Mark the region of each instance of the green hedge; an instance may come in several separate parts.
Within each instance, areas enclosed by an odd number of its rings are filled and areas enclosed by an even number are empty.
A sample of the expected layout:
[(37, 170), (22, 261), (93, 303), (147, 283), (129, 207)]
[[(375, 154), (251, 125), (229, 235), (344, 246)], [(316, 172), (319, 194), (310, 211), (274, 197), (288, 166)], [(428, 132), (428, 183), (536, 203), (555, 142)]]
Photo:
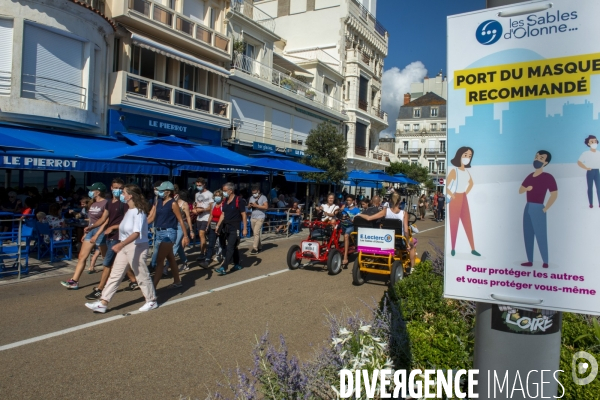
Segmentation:
[[(425, 368), (442, 369), (472, 369), (474, 345), (473, 335), (475, 319), (474, 308), (468, 307), (466, 302), (447, 299), (443, 298), (443, 277), (433, 272), (432, 265), (427, 262), (416, 266), (411, 275), (398, 283), (394, 289), (392, 297), (401, 311), (404, 323), (400, 328), (408, 344), (396, 368), (407, 369)], [(600, 375), (591, 383), (585, 386), (576, 385), (572, 380), (571, 371), (571, 356), (578, 351), (585, 351), (592, 354), (600, 364), (600, 332), (594, 330), (591, 317), (563, 312), (562, 341), (560, 369), (566, 372), (560, 373), (560, 380), (565, 389), (564, 400), (600, 400)]]

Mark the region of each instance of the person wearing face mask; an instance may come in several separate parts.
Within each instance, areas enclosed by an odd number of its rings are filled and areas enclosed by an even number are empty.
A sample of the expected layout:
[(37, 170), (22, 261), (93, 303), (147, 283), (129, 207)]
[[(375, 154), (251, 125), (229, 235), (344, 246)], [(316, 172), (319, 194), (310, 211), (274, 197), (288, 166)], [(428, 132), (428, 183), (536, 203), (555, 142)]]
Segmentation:
[[(217, 252), (214, 255), (217, 262), (222, 262), (223, 257), (222, 255), (225, 250), (226, 244), (224, 235), (217, 235), (216, 228), (222, 213), (223, 197), (223, 193), (220, 188), (213, 193), (215, 203), (211, 211), (211, 217), (208, 229), (208, 242), (206, 256), (205, 260), (200, 263), (201, 268), (208, 268), (210, 263), (213, 261), (213, 254), (217, 248)], [(220, 247), (216, 248), (217, 239)]]
[(265, 218), (265, 212), (268, 208), (268, 200), (260, 191), (260, 184), (253, 184), (251, 189), (252, 195), (248, 202), (248, 207), (252, 210), (251, 217), (251, 227), (253, 234), (253, 247), (249, 255), (257, 255), (261, 249), (261, 236), (262, 228)]
[(226, 238), (226, 253), (225, 260), (221, 267), (214, 270), (220, 275), (226, 275), (229, 265), (233, 265), (231, 272), (241, 270), (239, 251), (238, 249), (240, 236), (239, 233), (240, 222), (243, 227), (242, 232), (243, 236), (247, 236), (246, 201), (242, 198), (234, 194), (235, 185), (229, 182), (222, 186), (224, 201), (222, 208), (222, 213), (217, 224), (216, 229), (217, 236), (222, 232)]
[[(148, 219), (154, 220), (155, 214), (155, 209), (154, 205), (156, 205), (158, 200), (158, 188), (162, 183), (162, 181), (156, 181), (153, 183), (154, 193), (154, 197), (149, 201), (152, 207), (149, 216), (148, 214)], [(149, 270), (154, 271), (156, 267), (156, 261), (158, 253), (158, 247), (155, 239), (153, 242), (153, 247), (152, 258)]]
[[(103, 270), (100, 282), (86, 298), (89, 300), (95, 300), (99, 299), (102, 292), (110, 275), (112, 267), (116, 254), (112, 249), (115, 244), (119, 243), (119, 236), (118, 229), (123, 218), (128, 209), (128, 205), (120, 201), (120, 197), (123, 192), (124, 182), (119, 178), (114, 178), (111, 184), (112, 200), (107, 202), (106, 209), (108, 212), (108, 217), (103, 232), (106, 239), (106, 251), (103, 262)], [(130, 280), (127, 290), (136, 290), (138, 285), (134, 275), (130, 270), (127, 270), (127, 274)]]
[[(543, 263), (543, 268), (548, 268), (547, 214), (547, 212), (552, 206), (556, 200), (558, 195), (557, 183), (552, 175), (544, 171), (544, 167), (550, 163), (551, 159), (551, 154), (547, 151), (541, 150), (536, 153), (533, 163), (534, 172), (526, 177), (519, 189), (519, 194), (526, 193), (527, 201), (524, 211), (523, 218), (523, 230), (527, 261), (520, 265), (528, 267), (533, 266), (534, 238), (537, 242)], [(547, 192), (550, 192), (550, 196), (545, 206), (544, 204), (545, 198)]]
[(88, 211), (89, 223), (88, 227), (84, 228), (84, 235), (82, 238), (82, 245), (78, 257), (78, 262), (74, 274), (71, 279), (65, 281), (61, 281), (61, 284), (71, 290), (77, 290), (79, 287), (79, 280), (91, 251), (96, 244), (101, 245), (104, 239), (103, 226), (107, 221), (108, 217), (107, 202), (105, 198), (106, 187), (102, 182), (97, 182), (88, 187), (89, 195), (93, 202)]
[[(168, 181), (164, 181), (157, 189), (158, 193), (158, 199), (148, 219), (148, 223), (155, 222), (155, 240), (157, 247), (156, 271), (154, 277), (154, 284), (156, 288), (162, 276), (165, 261), (167, 258), (171, 269), (174, 281), (168, 288), (173, 289), (182, 287), (179, 272), (173, 251), (173, 247), (176, 241), (177, 231), (177, 224), (183, 227), (185, 226), (178, 204), (173, 198), (174, 192), (174, 187), (172, 183)], [(189, 237), (187, 231), (183, 231), (184, 237), (181, 242), (184, 249), (189, 243)]]
[(176, 242), (173, 250), (175, 255), (179, 255), (179, 259), (183, 264), (180, 270), (185, 271), (189, 270), (188, 261), (185, 252), (185, 247), (181, 245), (185, 230), (193, 241), (195, 235), (193, 229), (189, 229), (192, 225), (189, 205), (187, 201), (187, 191), (179, 191), (179, 187), (175, 183), (174, 187), (176, 193), (174, 198), (178, 205), (181, 213), (184, 224), (183, 227), (178, 224)]
[(597, 198), (600, 204), (600, 153), (597, 149), (598, 145), (598, 140), (594, 135), (589, 135), (584, 141), (585, 145), (589, 147), (589, 150), (582, 153), (577, 163), (578, 166), (586, 170), (587, 190), (589, 204), (589, 208), (593, 208), (593, 187), (595, 183)]
[(199, 259), (201, 261), (205, 259), (205, 254), (207, 245), (206, 234), (210, 217), (210, 213), (214, 204), (213, 193), (206, 188), (206, 180), (200, 176), (196, 181), (196, 186), (197, 192), (195, 196), (194, 213), (197, 215), (196, 224), (200, 239), (201, 244)]
[(342, 263), (344, 267), (347, 267), (348, 262), (348, 255), (350, 240), (350, 235), (354, 229), (353, 223), (354, 219), (360, 212), (359, 208), (355, 204), (355, 199), (354, 195), (348, 194), (346, 198), (346, 202), (345, 207), (341, 211), (342, 218), (341, 220), (341, 224), (344, 236), (344, 259)]
[[(472, 148), (464, 146), (459, 148), (450, 163), (456, 168), (451, 169), (447, 177), (447, 184), (446, 189), (449, 199), (449, 211), (451, 242), (451, 256), (455, 255), (456, 244), (459, 222), (462, 222), (471, 250), (471, 254), (477, 256), (481, 255), (475, 250), (475, 246), (473, 233), (468, 199), (468, 195), (473, 187), (473, 180), (468, 170), (471, 166), (474, 151)], [(438, 208), (436, 218), (439, 220), (442, 216), (439, 207), (440, 199), (438, 196)]]
[(127, 184), (123, 189), (119, 197), (120, 202), (127, 204), (128, 208), (119, 225), (119, 242), (113, 245), (112, 250), (116, 255), (108, 281), (100, 296), (100, 300), (93, 303), (85, 303), (86, 307), (97, 313), (105, 313), (108, 305), (118, 288), (129, 265), (147, 302), (138, 311), (144, 312), (156, 309), (158, 305), (154, 286), (146, 266), (146, 259), (149, 248), (148, 243), (148, 227), (147, 216), (150, 206), (144, 198), (141, 189), (136, 184)]

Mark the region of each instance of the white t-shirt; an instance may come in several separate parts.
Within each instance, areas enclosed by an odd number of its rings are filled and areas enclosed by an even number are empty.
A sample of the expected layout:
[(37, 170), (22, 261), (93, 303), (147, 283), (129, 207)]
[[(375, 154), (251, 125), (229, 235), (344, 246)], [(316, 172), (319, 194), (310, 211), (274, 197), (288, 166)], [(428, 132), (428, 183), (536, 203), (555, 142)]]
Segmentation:
[(119, 240), (122, 241), (128, 238), (132, 234), (136, 232), (140, 232), (140, 236), (133, 242), (136, 244), (148, 242), (148, 226), (146, 214), (140, 211), (136, 208), (132, 208), (127, 211), (124, 216), (122, 221), (119, 226)]
[(403, 221), (405, 212), (402, 210), (401, 209), (398, 213), (394, 213), (391, 208), (387, 208), (386, 210), (386, 214), (385, 218), (388, 219), (395, 219)]
[[(334, 204), (330, 205), (326, 204), (322, 204), (321, 206), (324, 212), (327, 213), (333, 213), (337, 210), (339, 210), (339, 208), (338, 206)], [(322, 219), (322, 221), (327, 221), (333, 219), (333, 217), (331, 217), (324, 215)]]
[(579, 159), (580, 162), (584, 164), (587, 168), (596, 169), (600, 169), (600, 150), (593, 152), (590, 150), (583, 152)]
[[(214, 203), (213, 193), (208, 190), (202, 192), (196, 193), (195, 200), (195, 206), (201, 208), (209, 208), (211, 203)], [(208, 221), (210, 217), (210, 211), (205, 211), (197, 215), (197, 221)]]
[[(267, 199), (264, 195), (260, 194), (258, 198), (257, 198), (252, 195), (249, 200), (247, 204), (259, 204), (257, 205), (262, 206), (269, 201)], [(251, 219), (265, 219), (265, 210), (254, 208), (251, 212)]]

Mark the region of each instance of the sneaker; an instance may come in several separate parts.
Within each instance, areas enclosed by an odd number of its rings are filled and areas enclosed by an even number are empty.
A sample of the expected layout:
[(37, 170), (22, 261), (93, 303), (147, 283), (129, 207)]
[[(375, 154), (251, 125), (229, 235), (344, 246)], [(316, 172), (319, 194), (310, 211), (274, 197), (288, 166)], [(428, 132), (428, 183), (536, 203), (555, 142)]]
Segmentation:
[(133, 291), (139, 289), (139, 284), (138, 286), (137, 282), (130, 282), (128, 286), (123, 290), (128, 291)]
[(168, 289), (175, 289), (183, 287), (182, 283), (180, 282), (178, 283), (173, 283), (167, 286)]
[(208, 261), (204, 260), (203, 262), (202, 260), (199, 264), (201, 268), (206, 269), (210, 266), (209, 265)]
[(202, 254), (198, 255), (197, 259), (199, 260), (203, 260), (206, 259), (206, 255), (205, 254)]
[(180, 271), (188, 271), (190, 268), (187, 263), (186, 261), (180, 268)]
[(244, 268), (240, 265), (236, 265), (230, 270), (233, 271), (238, 271), (243, 269)]
[(103, 305), (100, 301), (97, 301), (93, 303), (86, 303), (85, 306), (91, 310), (98, 313), (105, 313), (107, 309), (107, 306)]
[(96, 287), (95, 287), (92, 292), (92, 293), (84, 297), (88, 300), (99, 300), (101, 296), (102, 292), (102, 290), (100, 290)]
[(252, 249), (250, 253), (250, 255), (256, 255), (260, 252), (256, 249)]
[(227, 272), (226, 271), (223, 266), (219, 268), (215, 269), (215, 271), (218, 275), (222, 276), (226, 275)]
[(158, 307), (158, 303), (155, 301), (149, 301), (151, 302), (147, 302), (141, 307), (139, 309), (140, 312), (144, 312), (152, 310), (157, 308)]
[(75, 281), (71, 279), (67, 280), (69, 281), (61, 281), (61, 285), (62, 285), (67, 288), (72, 290), (76, 290), (79, 288), (78, 281)]

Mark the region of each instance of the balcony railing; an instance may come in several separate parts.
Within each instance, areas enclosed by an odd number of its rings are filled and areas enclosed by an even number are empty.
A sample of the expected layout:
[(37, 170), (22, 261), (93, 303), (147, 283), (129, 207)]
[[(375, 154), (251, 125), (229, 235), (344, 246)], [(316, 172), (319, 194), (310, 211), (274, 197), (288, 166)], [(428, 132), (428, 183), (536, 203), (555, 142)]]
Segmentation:
[(446, 149), (444, 148), (426, 148), (425, 150), (425, 154), (444, 154), (446, 153)]
[(271, 16), (252, 4), (252, 2), (247, 0), (232, 0), (231, 10), (236, 13), (244, 16), (260, 25), (264, 28), (272, 32), (275, 32), (275, 19)]
[(288, 148), (292, 145), (299, 145), (295, 146), (300, 150), (304, 150), (307, 134), (292, 132), (288, 130), (274, 128), (265, 126), (265, 125), (237, 119), (233, 119), (233, 125), (235, 128), (235, 139), (246, 142), (253, 142), (255, 141), (275, 145), (284, 148)]
[(87, 4), (92, 8), (99, 11), (103, 15), (105, 11), (105, 0), (78, 0), (81, 2)]
[(338, 112), (343, 112), (343, 107), (342, 102), (327, 95), (322, 92), (318, 91), (308, 84), (300, 81), (296, 79), (259, 62), (245, 55), (235, 52), (233, 65), (234, 69), (245, 73), (289, 91), (298, 96), (313, 101)]
[(129, 0), (129, 9), (159, 23), (200, 42), (207, 44), (228, 54), (230, 42), (229, 38), (202, 24), (194, 21), (160, 4), (150, 0)]
[(365, 20), (372, 20), (376, 32), (383, 37), (385, 37), (387, 33), (387, 31), (383, 26), (362, 4), (355, 0), (355, 4), (359, 9), (360, 17)]
[(388, 154), (374, 153), (372, 153), (372, 157), (377, 160), (382, 161), (390, 162), (390, 158)]
[(416, 154), (420, 154), (421, 150), (420, 148), (410, 148), (406, 149), (399, 149), (398, 152), (399, 155)]
[(22, 97), (47, 101), (54, 103), (83, 109), (87, 109), (87, 89), (81, 86), (55, 79), (34, 75), (22, 74), (22, 83), (21, 87)]
[(359, 99), (358, 104), (358, 106), (361, 110), (368, 111), (368, 102), (364, 100)]
[(378, 107), (373, 107), (373, 114), (379, 118), (383, 120), (387, 121), (387, 117), (388, 117), (387, 113), (382, 110)]
[(287, 58), (291, 58), (295, 62), (302, 62), (316, 60), (320, 61), (333, 67), (336, 69), (340, 66), (340, 61), (336, 58), (330, 54), (318, 47), (316, 48), (301, 50), (285, 52), (284, 54)]
[(445, 169), (440, 169), (434, 170), (436, 169), (430, 169), (429, 172), (429, 174), (436, 175), (445, 175), (446, 173)]
[(127, 73), (126, 92), (128, 94), (146, 98), (154, 101), (184, 108), (225, 118), (228, 118), (229, 104), (221, 100), (210, 97), (163, 83), (138, 76), (133, 74)]
[(11, 72), (1, 71), (0, 72), (0, 95), (10, 95), (11, 89)]

